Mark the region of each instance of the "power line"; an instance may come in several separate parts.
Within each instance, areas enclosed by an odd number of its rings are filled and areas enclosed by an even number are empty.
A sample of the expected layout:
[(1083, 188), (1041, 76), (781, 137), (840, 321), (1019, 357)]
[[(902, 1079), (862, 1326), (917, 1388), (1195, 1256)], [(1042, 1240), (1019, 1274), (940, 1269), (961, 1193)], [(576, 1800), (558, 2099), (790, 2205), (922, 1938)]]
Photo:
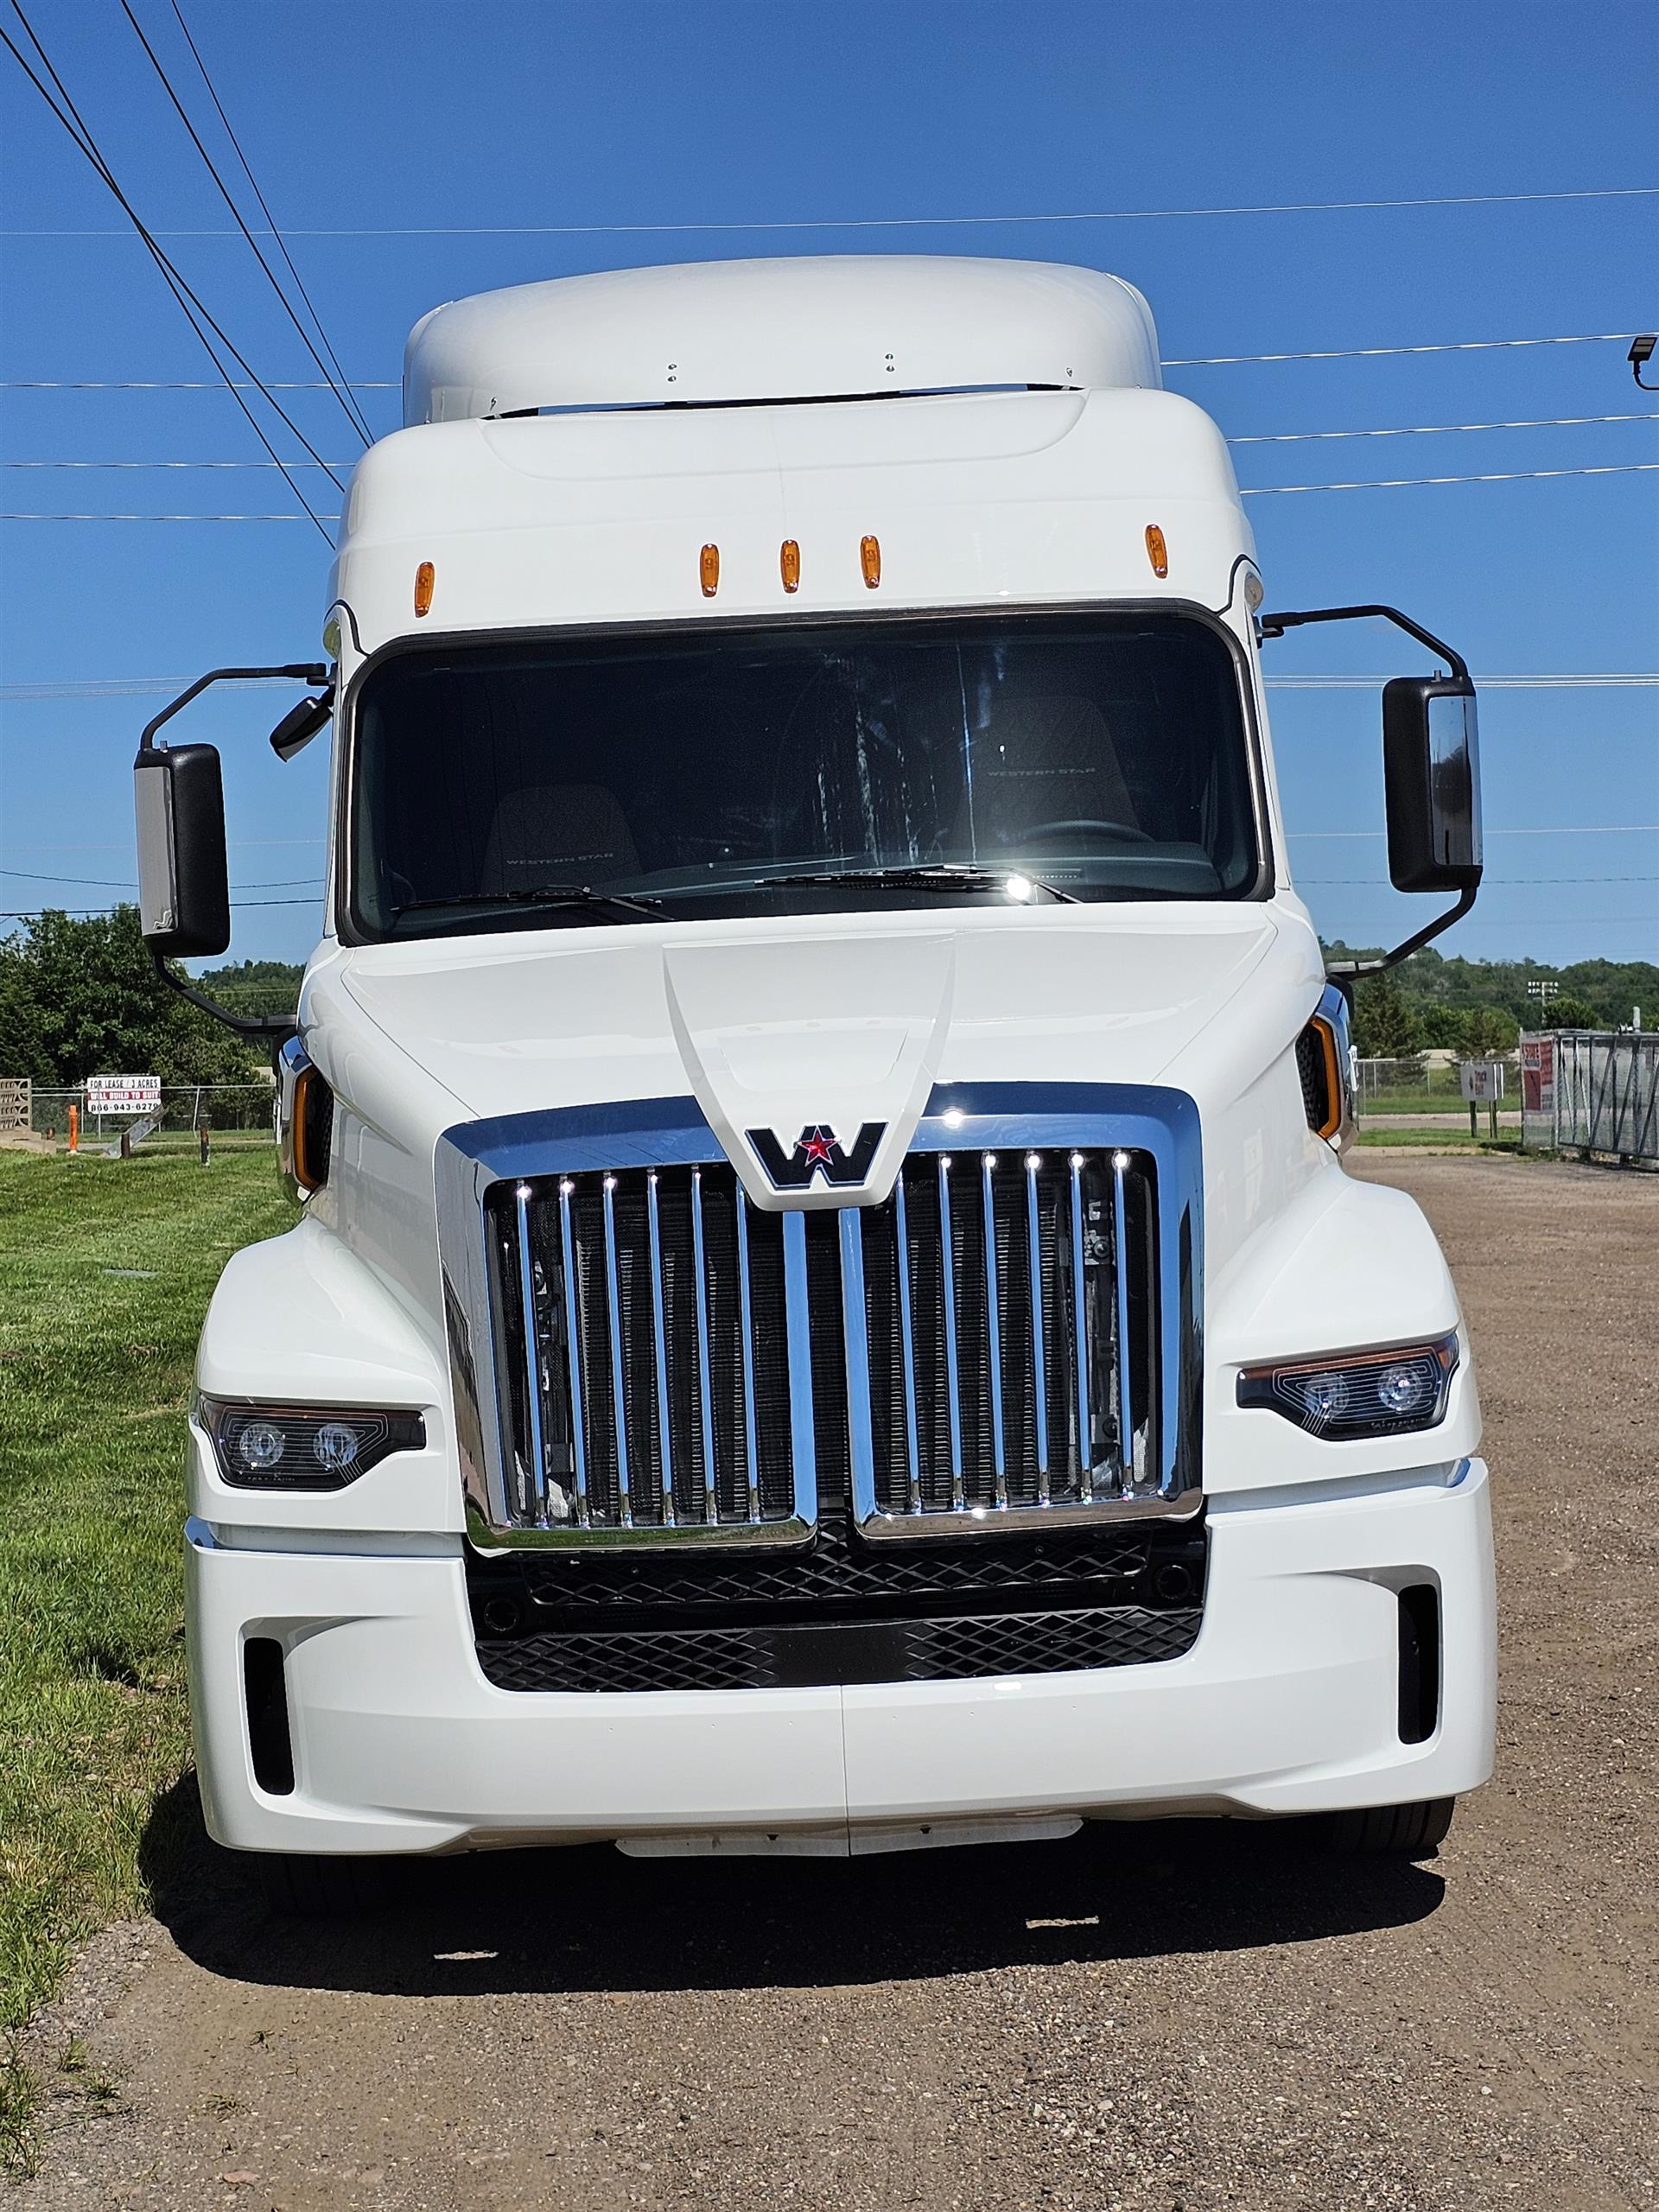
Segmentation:
[[(139, 887), (134, 880), (126, 879), (89, 879), (0, 868), (0, 875), (16, 880), (41, 881), (69, 885), (78, 887), (109, 887), (135, 891)], [(266, 880), (232, 887), (237, 891), (263, 889), (308, 887), (321, 890), (319, 880), (309, 877), (303, 879)]]
[(361, 409), (357, 404), (323, 324), (268, 205), (182, 14), (179, 0), (171, 0), (173, 11), (223, 127), (267, 222), (280, 252), (315, 326), (327, 358), (336, 391), (348, 407), (365, 444), (372, 442), (372, 435)]
[[(21, 49), (2, 27), (0, 36), (54, 117), (110, 191), (138, 233), (216, 371), (228, 383), (226, 369), (201, 325), (207, 324), (235, 361), (257, 385), (256, 373), (162, 250), (127, 200), (17, 0), (11, 0), (12, 10), (65, 105), (61, 110)], [(280, 455), (238, 391), (232, 391), (237, 404), (272, 460), (280, 462)], [(274, 410), (314, 459), (321, 459), (268, 389), (258, 387)], [(283, 471), (297, 500), (327, 543), (334, 542), (296, 480)]]
[[(1226, 443), (1234, 446), (1510, 430), (1536, 428), (1659, 422), (1659, 412), (1643, 412), (1377, 429), (1359, 429), (1297, 433), (1241, 435), (1227, 437)], [(267, 470), (277, 465), (270, 461), (178, 460), (98, 460), (49, 458), (0, 461), (0, 469), (42, 470), (142, 471), (151, 470), (225, 471)], [(297, 467), (322, 466), (316, 462), (289, 464)], [(330, 464), (334, 467), (352, 467), (351, 461)]]
[[(1627, 344), (1635, 333), (1624, 332), (1418, 344), (1207, 357), (1166, 357), (1160, 365), (1166, 368), (1382, 358), (1609, 342)], [(204, 391), (222, 389), (222, 385), (202, 380), (35, 379), (0, 379), (0, 390), (63, 391)], [(268, 385), (231, 387), (266, 391), (324, 391), (331, 388), (324, 382), (275, 381)], [(401, 391), (399, 379), (352, 379), (349, 387), (354, 391)]]
[[(1554, 825), (1538, 828), (1484, 829), (1483, 836), (1550, 836), (1571, 835), (1624, 835), (1659, 833), (1659, 823), (1636, 823), (1614, 825)], [(1287, 832), (1291, 841), (1324, 841), (1380, 840), (1387, 836), (1386, 830), (1327, 832)]]
[[(255, 237), (247, 226), (159, 58), (143, 29), (129, 0), (119, 0), (119, 4), (185, 129), (266, 279), (314, 362), (327, 379), (331, 376), (328, 367), (298, 316)], [(353, 411), (353, 404), (347, 394), (337, 389), (330, 379), (329, 385), (353, 430), (366, 445), (372, 442), (372, 435)]]
[(1377, 488), (1400, 488), (1459, 484), (1489, 483), (1659, 471), (1659, 462), (1651, 462), (1466, 474), (1453, 474), (1394, 480), (1371, 480), (1314, 484), (1239, 487), (1242, 497)]
[[(1521, 204), (1643, 197), (1659, 194), (1658, 187), (1580, 188), (1556, 192), (1445, 195), (1325, 202), (932, 217), (918, 216), (835, 219), (763, 219), (756, 221), (607, 223), (542, 225), (365, 226), (290, 228), (292, 237), (348, 238), (714, 234), (1042, 226)], [(119, 232), (79, 230), (20, 230), (0, 232), (0, 236), (50, 238), (121, 236)], [(228, 238), (236, 234), (220, 230), (179, 230), (160, 235), (183, 238)]]
[[(1659, 471), (1659, 461), (1522, 471), (1268, 486), (1240, 486), (1240, 497), (1389, 488), (1491, 483)], [(301, 518), (289, 512), (111, 512), (0, 511), (0, 522), (79, 523), (289, 523)]]

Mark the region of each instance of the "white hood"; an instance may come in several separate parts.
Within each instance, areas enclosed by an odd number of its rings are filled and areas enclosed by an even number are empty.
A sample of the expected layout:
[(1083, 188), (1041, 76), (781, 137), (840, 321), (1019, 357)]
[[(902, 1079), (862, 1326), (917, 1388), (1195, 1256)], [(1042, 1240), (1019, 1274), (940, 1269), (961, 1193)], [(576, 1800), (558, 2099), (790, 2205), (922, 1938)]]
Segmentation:
[[(1320, 982), (1317, 944), (1298, 910), (1243, 903), (1201, 907), (1074, 907), (820, 917), (777, 922), (546, 931), (338, 951), (333, 972), (314, 970), (308, 997), (320, 1020), (313, 1048), (327, 1070), (334, 1038), (362, 1051), (363, 1015), (429, 1079), (409, 1085), (412, 1111), (448, 1113), (431, 1086), (456, 1102), (455, 1121), (632, 1099), (693, 1095), (760, 1205), (845, 1203), (851, 1192), (823, 1188), (785, 1200), (767, 1182), (741, 1132), (769, 1128), (787, 1153), (809, 1123), (831, 1126), (849, 1147), (862, 1124), (882, 1123), (886, 1132), (857, 1196), (885, 1196), (935, 1084), (1025, 1081), (1175, 1084), (1211, 1108), (1229, 1104), (1280, 1054), (1306, 1018)], [(421, 1135), (410, 1128), (396, 1135), (416, 1149)]]

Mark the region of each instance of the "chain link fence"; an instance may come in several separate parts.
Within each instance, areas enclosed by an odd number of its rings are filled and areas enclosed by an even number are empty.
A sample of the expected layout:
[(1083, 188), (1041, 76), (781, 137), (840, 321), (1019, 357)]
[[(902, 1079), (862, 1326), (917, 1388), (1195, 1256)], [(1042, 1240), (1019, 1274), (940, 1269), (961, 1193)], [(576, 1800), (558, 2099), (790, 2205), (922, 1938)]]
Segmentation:
[(1523, 1148), (1572, 1152), (1630, 1165), (1659, 1166), (1659, 1033), (1575, 1031), (1528, 1033), (1520, 1043)]
[[(248, 1143), (273, 1137), (275, 1086), (267, 1080), (246, 1084), (163, 1086), (160, 1093), (160, 1127), (144, 1141), (153, 1148), (168, 1148), (194, 1141), (194, 1133), (205, 1125), (214, 1133), (241, 1133)], [(118, 1141), (122, 1130), (145, 1117), (130, 1111), (100, 1115), (86, 1111), (85, 1085), (57, 1088), (33, 1087), (29, 1108), (29, 1125), (36, 1134), (54, 1135), (60, 1143), (67, 1142), (71, 1104), (79, 1110), (80, 1143), (88, 1147)]]

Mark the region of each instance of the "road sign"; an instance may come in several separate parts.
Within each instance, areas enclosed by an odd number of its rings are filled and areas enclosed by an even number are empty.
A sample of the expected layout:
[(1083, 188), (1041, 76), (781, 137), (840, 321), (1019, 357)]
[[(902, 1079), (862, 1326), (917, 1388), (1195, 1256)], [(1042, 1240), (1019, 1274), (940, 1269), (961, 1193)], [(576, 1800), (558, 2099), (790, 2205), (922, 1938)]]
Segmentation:
[(1548, 1035), (1523, 1039), (1521, 1045), (1521, 1067), (1523, 1110), (1528, 1113), (1554, 1115), (1555, 1098), (1555, 1039)]
[(1462, 1096), (1466, 1103), (1495, 1103), (1503, 1096), (1505, 1071), (1503, 1063), (1496, 1061), (1480, 1062), (1462, 1062), (1459, 1071)]
[(86, 1105), (88, 1114), (159, 1114), (161, 1108), (161, 1083), (157, 1075), (97, 1076), (87, 1077)]

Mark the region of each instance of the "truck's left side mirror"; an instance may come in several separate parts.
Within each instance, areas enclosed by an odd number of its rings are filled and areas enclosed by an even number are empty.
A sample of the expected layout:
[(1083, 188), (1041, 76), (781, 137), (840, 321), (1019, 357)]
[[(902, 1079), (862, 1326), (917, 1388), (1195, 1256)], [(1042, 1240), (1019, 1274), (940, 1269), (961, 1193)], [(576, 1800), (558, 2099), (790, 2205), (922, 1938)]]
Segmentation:
[(1386, 683), (1382, 696), (1385, 791), (1390, 879), (1395, 887), (1404, 892), (1472, 893), (1480, 881), (1483, 864), (1475, 688), (1465, 677), (1399, 677)]
[(200, 743), (165, 748), (145, 745), (134, 766), (142, 934), (157, 957), (219, 955), (228, 950), (231, 936), (225, 817), (219, 755), (212, 744)]

